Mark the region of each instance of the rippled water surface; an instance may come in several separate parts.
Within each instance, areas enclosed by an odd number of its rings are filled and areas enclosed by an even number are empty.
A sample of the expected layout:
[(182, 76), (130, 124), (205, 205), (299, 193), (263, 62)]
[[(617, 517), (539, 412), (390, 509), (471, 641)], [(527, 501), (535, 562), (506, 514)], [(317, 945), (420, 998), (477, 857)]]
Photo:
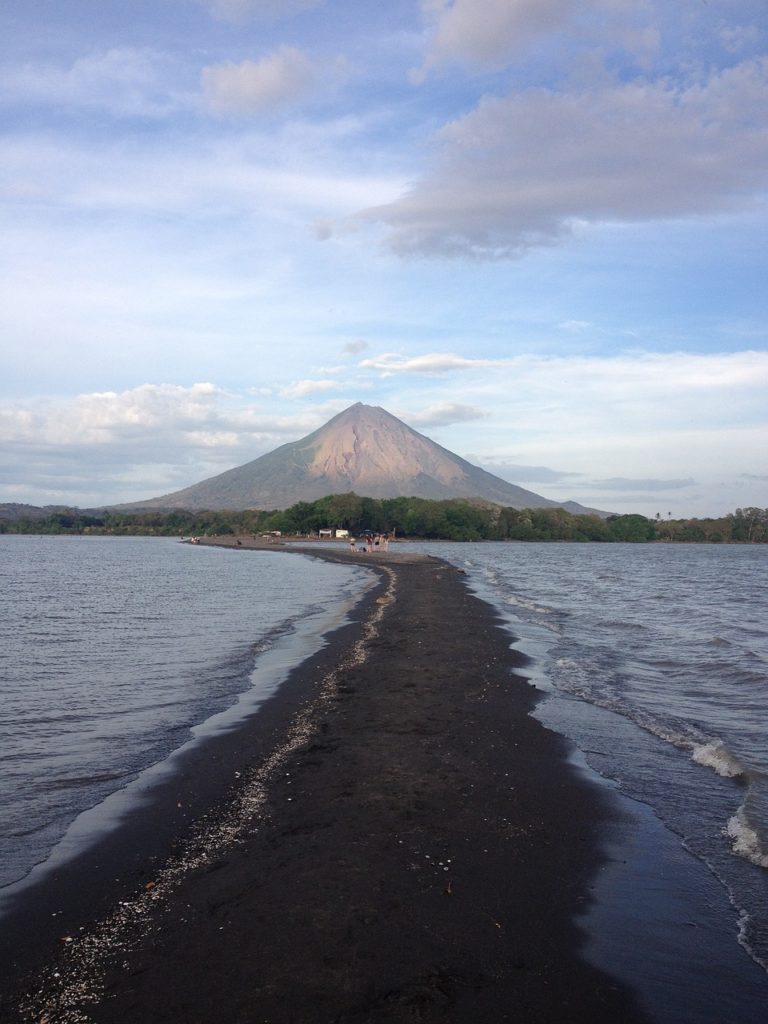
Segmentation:
[(346, 602), (369, 578), (360, 569), (329, 564), (294, 554), (236, 551), (185, 545), (167, 539), (0, 536), (0, 886), (15, 881), (44, 859), (78, 814), (117, 790), (189, 739), (191, 729), (248, 694), (251, 708), (268, 685), (260, 665), (283, 646), (287, 666), (307, 655), (307, 639), (317, 647), (322, 631), (339, 622)]
[[(230, 551), (141, 538), (0, 537), (0, 884), (10, 883), (46, 857), (80, 813), (121, 790), (149, 766), (164, 759), (224, 709), (252, 711), (280, 679), (264, 669), (270, 659), (286, 670), (306, 655), (370, 579), (362, 567), (331, 565), (291, 553)], [(503, 614), (518, 647), (531, 657), (526, 672), (548, 696), (535, 713), (547, 724), (572, 738), (594, 769), (629, 796), (644, 803), (719, 880), (732, 901), (734, 930), (751, 957), (768, 965), (768, 552), (765, 546), (542, 544), (431, 544), (423, 548), (466, 569), (470, 586)], [(690, 1008), (696, 992), (671, 981), (691, 1021), (719, 1021), (703, 985), (698, 1016)], [(674, 850), (668, 847), (669, 874), (663, 896), (671, 922), (677, 913)], [(644, 879), (646, 857), (641, 847), (624, 875), (652, 888), (657, 878)], [(706, 929), (697, 932), (705, 977), (712, 967)], [(727, 1020), (761, 1020), (761, 1014), (744, 1017), (743, 1003)], [(645, 960), (637, 964), (634, 980), (649, 971)], [(746, 993), (750, 1011), (761, 999)], [(674, 958), (661, 952), (656, 967)]]
[(646, 803), (722, 881), (741, 915), (741, 941), (764, 967), (768, 964), (768, 546), (541, 544), (449, 544), (424, 548), (465, 568), (475, 590), (500, 609), (531, 660), (532, 680), (551, 695), (537, 712), (543, 721), (574, 739), (596, 771), (616, 782), (625, 793)]

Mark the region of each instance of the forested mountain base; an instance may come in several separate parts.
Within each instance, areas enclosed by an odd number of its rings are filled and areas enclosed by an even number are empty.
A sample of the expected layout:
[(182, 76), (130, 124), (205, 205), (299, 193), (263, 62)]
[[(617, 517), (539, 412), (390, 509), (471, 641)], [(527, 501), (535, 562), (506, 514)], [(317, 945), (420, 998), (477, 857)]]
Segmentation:
[(283, 511), (189, 511), (99, 512), (70, 509), (35, 510), (36, 515), (9, 515), (10, 505), (0, 510), (0, 533), (145, 535), (172, 536), (281, 533), (296, 536), (316, 536), (321, 529), (345, 529), (353, 536), (368, 530), (401, 538), (465, 541), (494, 540), (604, 542), (641, 542), (662, 541), (720, 543), (768, 543), (768, 509), (752, 508), (739, 509), (721, 518), (675, 520), (657, 515), (653, 519), (637, 514), (602, 517), (595, 515), (576, 515), (561, 509), (515, 509), (457, 499), (438, 501), (415, 498), (373, 499), (350, 493), (325, 497), (311, 503), (301, 502)]

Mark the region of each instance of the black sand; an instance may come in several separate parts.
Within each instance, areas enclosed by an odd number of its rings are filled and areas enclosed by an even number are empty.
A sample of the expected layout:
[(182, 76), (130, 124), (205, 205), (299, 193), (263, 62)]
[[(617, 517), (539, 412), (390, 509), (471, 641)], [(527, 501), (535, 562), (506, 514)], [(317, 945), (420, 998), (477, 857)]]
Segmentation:
[[(642, 1020), (630, 993), (582, 961), (574, 916), (585, 907), (591, 880), (600, 863), (599, 840), (612, 815), (604, 796), (566, 763), (566, 743), (528, 715), (537, 693), (514, 672), (515, 656), (491, 609), (469, 593), (459, 572), (436, 559), (338, 553), (323, 557), (365, 559), (384, 579), (356, 611), (360, 621), (335, 633), (326, 649), (297, 669), (279, 693), (245, 729), (208, 746), (116, 837), (43, 888), (8, 924), (1, 955), (10, 968), (12, 992), (20, 972), (34, 967), (21, 1008), (13, 996), (5, 1002), (3, 1021), (187, 1022), (194, 1024), (409, 1021), (629, 1022)], [(205, 821), (189, 830), (189, 822), (207, 809)], [(169, 851), (176, 856), (169, 870), (161, 866)], [(66, 908), (51, 924), (50, 907)]]

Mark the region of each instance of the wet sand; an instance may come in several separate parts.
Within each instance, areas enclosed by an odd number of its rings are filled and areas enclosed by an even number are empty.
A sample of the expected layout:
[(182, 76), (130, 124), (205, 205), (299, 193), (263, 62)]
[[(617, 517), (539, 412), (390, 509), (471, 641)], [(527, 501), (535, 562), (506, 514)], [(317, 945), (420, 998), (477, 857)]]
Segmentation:
[(6, 1000), (2, 1020), (97, 1022), (169, 1021), (193, 1024), (407, 1021), (629, 1022), (643, 1020), (629, 991), (582, 961), (575, 916), (587, 907), (590, 882), (601, 863), (600, 841), (616, 812), (608, 796), (567, 763), (566, 742), (528, 715), (538, 695), (515, 671), (520, 662), (492, 609), (469, 592), (460, 572), (445, 563), (400, 549), (368, 556), (316, 545), (312, 556), (363, 562), (382, 578), (353, 613), (354, 622), (331, 635), (327, 648), (297, 667), (283, 687), (242, 730), (204, 746), (121, 831), (45, 886), (9, 920), (0, 952), (12, 975), (30, 971), (22, 1001)]

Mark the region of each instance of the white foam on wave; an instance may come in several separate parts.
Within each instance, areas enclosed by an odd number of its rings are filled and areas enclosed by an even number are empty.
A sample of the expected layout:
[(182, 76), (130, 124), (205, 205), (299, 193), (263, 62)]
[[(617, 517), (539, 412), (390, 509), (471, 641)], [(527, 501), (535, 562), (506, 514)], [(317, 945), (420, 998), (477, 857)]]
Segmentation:
[(683, 723), (665, 721), (646, 712), (635, 710), (628, 716), (640, 727), (649, 733), (680, 750), (689, 751), (694, 748), (694, 742), (686, 730), (687, 726)]
[(743, 766), (720, 739), (695, 745), (692, 752), (692, 759), (700, 765), (711, 768), (719, 775), (726, 778), (735, 778), (744, 774), (745, 770)]
[(743, 808), (739, 808), (735, 815), (730, 818), (724, 832), (732, 841), (732, 851), (736, 854), (745, 858), (762, 868), (768, 868), (768, 853), (763, 846), (758, 835), (747, 821)]
[(753, 947), (750, 940), (750, 935), (752, 924), (752, 917), (744, 910), (740, 908), (738, 919), (738, 929), (737, 940), (739, 944), (756, 964), (768, 972), (768, 960), (760, 956)]
[(739, 778), (747, 774), (745, 767), (721, 739), (707, 737), (688, 723), (660, 718), (645, 710), (631, 707), (616, 695), (597, 692), (587, 681), (590, 677), (583, 664), (568, 658), (558, 658), (555, 663), (558, 674), (558, 688), (594, 705), (619, 714), (633, 722), (638, 727), (680, 750), (690, 752), (692, 760), (699, 765), (710, 769), (723, 778)]
[(550, 615), (554, 612), (552, 609), (540, 605), (530, 600), (513, 595), (506, 598), (506, 602), (511, 605), (541, 614)]

